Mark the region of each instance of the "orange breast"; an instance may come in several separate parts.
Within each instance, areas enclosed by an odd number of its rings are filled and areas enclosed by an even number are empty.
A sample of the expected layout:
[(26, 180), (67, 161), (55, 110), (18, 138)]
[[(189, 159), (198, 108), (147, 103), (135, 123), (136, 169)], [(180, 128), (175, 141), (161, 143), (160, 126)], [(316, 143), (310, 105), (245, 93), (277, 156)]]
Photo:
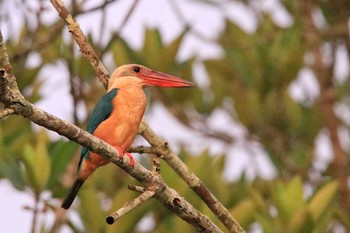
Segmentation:
[(131, 145), (136, 135), (145, 110), (146, 104), (146, 99), (145, 94), (141, 86), (139, 87), (127, 88), (119, 89), (117, 95), (113, 101), (113, 110), (109, 118), (100, 124), (96, 130), (95, 129), (94, 135), (100, 138), (108, 143), (113, 146), (117, 146), (124, 151)]

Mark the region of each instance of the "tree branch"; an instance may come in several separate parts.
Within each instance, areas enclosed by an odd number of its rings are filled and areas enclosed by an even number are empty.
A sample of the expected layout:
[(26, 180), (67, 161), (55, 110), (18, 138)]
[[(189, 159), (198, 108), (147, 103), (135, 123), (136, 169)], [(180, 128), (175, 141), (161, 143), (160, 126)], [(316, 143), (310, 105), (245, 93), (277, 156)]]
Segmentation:
[(138, 206), (145, 202), (149, 199), (155, 195), (155, 191), (151, 190), (146, 190), (139, 196), (130, 202), (125, 203), (122, 208), (121, 208), (115, 212), (111, 215), (106, 218), (106, 222), (109, 224), (112, 224), (121, 217), (129, 212)]
[[(17, 113), (37, 124), (55, 132), (72, 140), (87, 148), (91, 151), (99, 154), (121, 168), (130, 175), (145, 185), (146, 190), (157, 190), (155, 194), (156, 199), (163, 203), (166, 207), (174, 212), (181, 218), (195, 227), (199, 232), (221, 232), (221, 230), (207, 217), (202, 214), (189, 203), (174, 190), (166, 185), (163, 179), (158, 175), (156, 175), (136, 162), (134, 168), (129, 166), (129, 157), (120, 158), (117, 150), (102, 140), (77, 127), (50, 114), (36, 107), (27, 101), (19, 91), (16, 84), (16, 80), (12, 74), (3, 69), (0, 73), (0, 89), (2, 93), (0, 100), (4, 103), (6, 108), (11, 108)], [(0, 30), (0, 58), (8, 57)], [(6, 59), (1, 59), (3, 65), (12, 71), (11, 66)]]

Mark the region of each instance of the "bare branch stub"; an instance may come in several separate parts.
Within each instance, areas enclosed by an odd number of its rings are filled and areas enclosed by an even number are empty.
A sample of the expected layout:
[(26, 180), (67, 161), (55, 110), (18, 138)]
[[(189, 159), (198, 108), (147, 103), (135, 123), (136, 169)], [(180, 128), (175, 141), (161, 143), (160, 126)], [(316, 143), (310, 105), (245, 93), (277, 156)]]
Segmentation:
[(149, 199), (155, 195), (155, 191), (150, 190), (146, 190), (139, 196), (133, 200), (124, 204), (123, 207), (116, 211), (111, 215), (109, 216), (107, 216), (106, 221), (108, 224), (112, 224), (118, 219), (129, 212), (134, 209), (138, 206), (145, 202)]

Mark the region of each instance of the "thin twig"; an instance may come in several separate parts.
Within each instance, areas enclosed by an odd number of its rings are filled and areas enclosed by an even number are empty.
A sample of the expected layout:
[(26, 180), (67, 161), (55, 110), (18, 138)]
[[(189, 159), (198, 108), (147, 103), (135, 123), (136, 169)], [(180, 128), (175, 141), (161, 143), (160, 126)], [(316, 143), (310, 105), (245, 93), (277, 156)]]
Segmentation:
[(62, 208), (54, 208), (55, 214), (54, 213), (55, 218), (54, 223), (53, 223), (51, 228), (49, 232), (52, 233), (57, 233), (61, 232), (61, 228), (65, 221), (66, 221), (67, 217), (67, 212)]
[(72, 37), (69, 43), (69, 54), (67, 57), (67, 67), (69, 71), (69, 78), (70, 92), (73, 104), (73, 113), (72, 111), (73, 122), (75, 125), (79, 125), (78, 115), (77, 111), (78, 105), (78, 97), (80, 93), (78, 95), (77, 90), (78, 89), (75, 81), (76, 79), (73, 71), (74, 63), (74, 40)]
[(134, 1), (130, 8), (128, 12), (122, 21), (118, 29), (112, 34), (112, 38), (111, 39), (105, 47), (101, 54), (103, 54), (110, 49), (111, 46), (114, 41), (120, 37), (120, 34), (126, 25), (131, 16), (139, 2), (139, 0), (134, 0)]
[(112, 224), (121, 217), (137, 207), (138, 206), (145, 202), (149, 199), (155, 195), (155, 191), (151, 190), (146, 190), (139, 196), (133, 200), (124, 204), (123, 207), (116, 211), (111, 215), (106, 218), (106, 222), (109, 224)]
[[(98, 40), (100, 45), (102, 45), (103, 37), (105, 35), (106, 23), (107, 13), (107, 9), (108, 8), (104, 7), (100, 10), (102, 11), (101, 14), (101, 19), (99, 29), (99, 36)], [(103, 3), (109, 2), (105, 0), (105, 2)], [(111, 0), (110, 2), (112, 2)], [(101, 55), (100, 56), (101, 58)]]
[(168, 2), (179, 21), (183, 23), (190, 33), (191, 33), (196, 37), (205, 42), (209, 43), (213, 43), (214, 41), (215, 40), (211, 39), (196, 29), (189, 23), (186, 20), (186, 19), (179, 6), (177, 5), (176, 0), (168, 0)]
[(40, 35), (37, 32), (34, 37), (31, 41), (31, 44), (23, 48), (12, 55), (11, 55), (10, 59), (11, 61), (15, 61), (23, 58), (27, 56), (31, 51), (40, 50), (46, 48), (46, 45), (53, 42), (59, 34), (60, 36), (61, 34), (62, 28), (63, 28), (65, 24), (64, 23), (60, 21), (50, 26), (50, 30), (47, 36)]
[(106, 0), (101, 4), (99, 5), (86, 10), (84, 10), (81, 12), (79, 12), (79, 14), (84, 13), (82, 14), (94, 12), (95, 11), (102, 10), (106, 9), (107, 6), (112, 3), (116, 1), (117, 0)]
[(34, 201), (35, 201), (33, 209), (33, 215), (31, 227), (31, 233), (36, 233), (36, 229), (38, 217), (39, 211), (40, 213), (39, 209), (40, 195), (41, 194), (39, 194), (35, 192), (34, 195)]

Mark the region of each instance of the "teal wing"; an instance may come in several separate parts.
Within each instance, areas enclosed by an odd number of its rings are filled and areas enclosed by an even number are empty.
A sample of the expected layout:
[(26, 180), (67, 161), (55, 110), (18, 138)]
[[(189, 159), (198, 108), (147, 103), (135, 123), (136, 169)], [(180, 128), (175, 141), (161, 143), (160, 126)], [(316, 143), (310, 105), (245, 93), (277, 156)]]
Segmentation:
[[(100, 124), (104, 121), (109, 118), (110, 115), (113, 110), (113, 104), (112, 102), (114, 98), (117, 94), (117, 89), (115, 88), (110, 91), (104, 95), (103, 95), (99, 101), (96, 105), (88, 121), (86, 130), (90, 133), (93, 134), (94, 132)], [(78, 167), (80, 168), (80, 166), (84, 158), (84, 157), (88, 156), (88, 150), (86, 147), (82, 147), (81, 154), (81, 156)]]

